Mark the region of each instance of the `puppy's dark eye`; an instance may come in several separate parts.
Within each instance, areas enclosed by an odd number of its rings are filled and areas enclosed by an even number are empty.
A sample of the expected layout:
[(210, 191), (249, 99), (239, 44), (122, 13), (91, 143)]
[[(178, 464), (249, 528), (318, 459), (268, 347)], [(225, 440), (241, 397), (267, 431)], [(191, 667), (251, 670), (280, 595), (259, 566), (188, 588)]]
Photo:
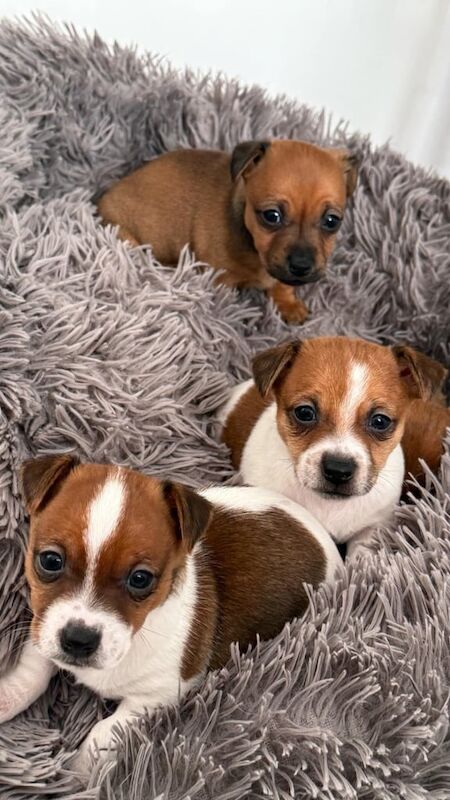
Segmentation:
[(336, 232), (341, 224), (341, 218), (335, 214), (330, 212), (323, 215), (321, 219), (321, 228), (327, 232)]
[(313, 405), (306, 404), (304, 405), (299, 405), (293, 409), (293, 415), (297, 421), (304, 425), (311, 425), (315, 423), (317, 419), (317, 412)]
[(42, 551), (35, 556), (35, 568), (37, 573), (41, 579), (46, 582), (52, 582), (59, 578), (64, 570), (65, 560), (63, 552), (55, 549)]
[(382, 413), (376, 412), (369, 416), (368, 425), (371, 430), (376, 433), (385, 433), (391, 429), (393, 425), (393, 420), (388, 416)]
[(276, 208), (268, 208), (270, 209), (265, 209), (258, 212), (259, 217), (266, 226), (271, 227), (277, 227), (281, 225), (283, 221), (283, 216), (280, 210)]
[(145, 566), (138, 566), (129, 573), (126, 583), (127, 589), (131, 596), (136, 599), (142, 599), (148, 596), (151, 592), (155, 583), (155, 577)]

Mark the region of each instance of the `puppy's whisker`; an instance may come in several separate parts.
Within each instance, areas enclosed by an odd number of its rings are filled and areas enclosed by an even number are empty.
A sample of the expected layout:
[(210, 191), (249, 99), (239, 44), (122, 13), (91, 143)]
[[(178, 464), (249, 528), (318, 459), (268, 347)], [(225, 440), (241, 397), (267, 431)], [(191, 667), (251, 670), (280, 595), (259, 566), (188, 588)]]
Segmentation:
[[(15, 656), (18, 653), (22, 651), (25, 644), (25, 640), (24, 642), (18, 643), (15, 646), (8, 650), (8, 655), (11, 657)], [(1, 677), (4, 677), (0, 675), (0, 679), (1, 681)]]
[(140, 634), (140, 639), (144, 644), (147, 649), (152, 650), (154, 649), (154, 642), (151, 637), (156, 637), (165, 641), (173, 641), (173, 637), (151, 629), (147, 627), (144, 632), (141, 627)]
[(144, 631), (154, 636), (158, 636), (165, 639), (171, 639), (171, 636), (170, 636), (159, 631), (157, 631), (147, 626), (143, 626), (140, 628), (140, 632), (144, 632)]

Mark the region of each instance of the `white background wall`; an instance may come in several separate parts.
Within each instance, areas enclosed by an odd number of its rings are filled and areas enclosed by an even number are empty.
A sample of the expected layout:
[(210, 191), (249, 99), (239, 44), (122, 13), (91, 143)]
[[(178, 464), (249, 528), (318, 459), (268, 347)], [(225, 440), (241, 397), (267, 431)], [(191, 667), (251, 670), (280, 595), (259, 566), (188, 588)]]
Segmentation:
[(28, 0), (0, 0), (0, 13), (9, 16), (27, 14), (39, 8), (53, 19), (70, 22), (89, 31), (97, 29), (104, 39), (128, 43), (164, 55), (177, 66), (189, 65), (200, 70), (219, 70), (248, 82), (262, 84), (272, 93), (282, 92), (317, 107), (324, 106), (337, 117), (347, 118), (352, 127), (371, 134), (377, 144), (390, 138), (393, 145), (413, 160), (450, 177), (450, 0), (108, 0), (36, 0), (38, 6)]

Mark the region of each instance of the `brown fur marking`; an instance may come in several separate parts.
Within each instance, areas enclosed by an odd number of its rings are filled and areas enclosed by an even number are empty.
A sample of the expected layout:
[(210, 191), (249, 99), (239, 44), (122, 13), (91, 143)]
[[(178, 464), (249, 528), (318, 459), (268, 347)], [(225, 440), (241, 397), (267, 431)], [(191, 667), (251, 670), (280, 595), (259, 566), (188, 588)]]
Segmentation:
[(240, 399), (227, 418), (222, 434), (222, 441), (230, 448), (233, 467), (238, 471), (245, 444), (254, 426), (262, 413), (272, 400), (268, 399), (263, 399), (255, 386), (251, 386), (245, 394)]
[(275, 508), (260, 514), (234, 511), (217, 508), (205, 541), (205, 553), (216, 581), (218, 601), (218, 616), (215, 640), (209, 666), (214, 669), (223, 666), (228, 660), (231, 643), (238, 641), (243, 648), (255, 642), (257, 633), (264, 641), (276, 635), (287, 621), (304, 613), (308, 604), (304, 583), (319, 584), (325, 577), (324, 552), (313, 536), (298, 522), (280, 510)]
[[(405, 427), (402, 439), (402, 446), (405, 458), (405, 466), (406, 480), (410, 473), (422, 482), (425, 474), (418, 459), (423, 459), (434, 473), (438, 472), (443, 451), (443, 440), (447, 429), (450, 425), (450, 409), (431, 401), (417, 399), (410, 402), (407, 410)], [(405, 480), (405, 489), (409, 488)]]

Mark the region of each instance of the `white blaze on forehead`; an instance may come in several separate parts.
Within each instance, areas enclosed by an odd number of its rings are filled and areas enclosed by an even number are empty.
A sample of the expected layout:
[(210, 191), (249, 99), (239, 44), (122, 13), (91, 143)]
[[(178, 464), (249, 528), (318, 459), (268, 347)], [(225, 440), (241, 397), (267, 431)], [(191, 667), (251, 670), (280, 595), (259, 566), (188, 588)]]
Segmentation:
[(87, 525), (84, 536), (89, 562), (94, 562), (103, 546), (113, 534), (119, 523), (124, 509), (126, 494), (124, 483), (119, 474), (108, 478), (92, 501), (88, 510)]
[(366, 366), (360, 363), (352, 362), (350, 364), (348, 385), (347, 392), (343, 400), (338, 419), (338, 426), (341, 431), (351, 429), (354, 423), (357, 411), (365, 395), (368, 378), (368, 370)]

